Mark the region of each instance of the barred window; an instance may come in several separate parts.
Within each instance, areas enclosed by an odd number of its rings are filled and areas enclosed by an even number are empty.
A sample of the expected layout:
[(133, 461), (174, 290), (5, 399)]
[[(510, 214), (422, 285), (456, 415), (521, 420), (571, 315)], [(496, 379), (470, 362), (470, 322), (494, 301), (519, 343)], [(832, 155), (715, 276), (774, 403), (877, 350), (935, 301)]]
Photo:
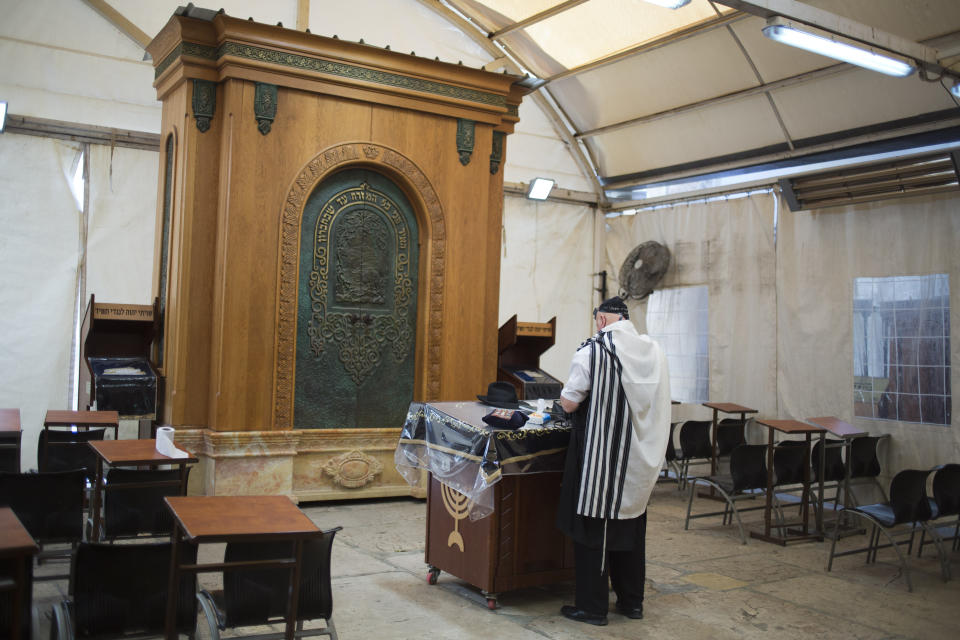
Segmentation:
[(945, 425), (951, 424), (949, 274), (933, 274), (920, 276), (873, 277), (856, 278), (854, 282), (853, 323), (854, 415), (867, 418)]
[(670, 373), (671, 397), (675, 400), (686, 403), (701, 403), (709, 400), (709, 366), (708, 349), (709, 327), (709, 303), (708, 286), (698, 286), (667, 288), (654, 291), (647, 300), (646, 326), (648, 335), (659, 343), (667, 356)]

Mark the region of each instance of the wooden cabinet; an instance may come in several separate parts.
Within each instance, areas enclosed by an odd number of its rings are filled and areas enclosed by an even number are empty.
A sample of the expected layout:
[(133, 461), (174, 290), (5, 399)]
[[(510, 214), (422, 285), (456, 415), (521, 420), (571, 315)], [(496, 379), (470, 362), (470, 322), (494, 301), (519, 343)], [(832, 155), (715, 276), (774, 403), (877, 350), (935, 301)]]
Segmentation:
[(453, 505), (449, 496), (445, 499), (443, 485), (432, 476), (429, 483), (426, 547), (425, 555), (431, 583), (435, 581), (439, 572), (446, 572), (479, 588), (487, 599), (489, 608), (495, 608), (498, 594), (510, 590), (572, 580), (574, 566), (572, 542), (555, 527), (556, 509), (560, 489), (561, 471), (519, 475), (507, 475), (494, 485), (494, 511), (487, 517), (474, 521), (462, 510)]

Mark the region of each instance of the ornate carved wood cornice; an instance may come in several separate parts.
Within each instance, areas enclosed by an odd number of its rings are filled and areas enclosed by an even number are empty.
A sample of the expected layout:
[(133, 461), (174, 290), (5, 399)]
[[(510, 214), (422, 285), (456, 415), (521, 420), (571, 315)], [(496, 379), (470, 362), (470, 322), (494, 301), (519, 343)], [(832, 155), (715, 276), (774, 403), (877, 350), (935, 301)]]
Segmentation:
[(361, 43), (355, 43), (235, 18), (219, 12), (210, 21), (175, 14), (147, 48), (155, 63), (155, 85), (160, 99), (186, 79), (199, 79), (215, 82), (233, 78), (247, 80), (424, 111), (491, 124), (508, 133), (518, 119), (518, 103), (530, 90), (515, 83), (522, 78), (419, 57)]

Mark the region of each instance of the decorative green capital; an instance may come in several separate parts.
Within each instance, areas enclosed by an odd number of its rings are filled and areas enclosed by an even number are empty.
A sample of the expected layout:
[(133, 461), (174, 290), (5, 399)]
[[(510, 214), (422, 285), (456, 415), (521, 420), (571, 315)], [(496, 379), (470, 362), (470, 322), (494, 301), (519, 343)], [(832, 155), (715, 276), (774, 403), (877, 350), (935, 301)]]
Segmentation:
[(192, 106), (197, 128), (201, 133), (209, 130), (212, 119), (215, 113), (216, 101), (216, 83), (204, 80), (193, 79), (193, 89)]
[(494, 131), (492, 141), (492, 150), (490, 156), (490, 175), (496, 175), (503, 158), (503, 154), (504, 142), (506, 134), (503, 132)]
[(469, 164), (474, 147), (475, 139), (475, 121), (459, 118), (457, 122), (456, 144), (460, 162), (465, 166)]
[(254, 111), (256, 119), (258, 123), (258, 129), (262, 135), (266, 135), (270, 132), (272, 124), (275, 118), (277, 109), (277, 85), (262, 83), (255, 83)]

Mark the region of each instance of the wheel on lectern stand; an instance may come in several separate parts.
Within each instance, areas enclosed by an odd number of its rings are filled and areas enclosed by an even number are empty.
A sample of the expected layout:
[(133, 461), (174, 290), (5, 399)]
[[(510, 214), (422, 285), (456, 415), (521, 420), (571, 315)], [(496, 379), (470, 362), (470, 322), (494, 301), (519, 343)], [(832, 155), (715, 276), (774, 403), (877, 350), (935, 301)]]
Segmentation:
[(440, 569), (430, 566), (428, 571), (427, 580), (428, 584), (433, 585), (437, 585), (438, 577), (440, 573)]

